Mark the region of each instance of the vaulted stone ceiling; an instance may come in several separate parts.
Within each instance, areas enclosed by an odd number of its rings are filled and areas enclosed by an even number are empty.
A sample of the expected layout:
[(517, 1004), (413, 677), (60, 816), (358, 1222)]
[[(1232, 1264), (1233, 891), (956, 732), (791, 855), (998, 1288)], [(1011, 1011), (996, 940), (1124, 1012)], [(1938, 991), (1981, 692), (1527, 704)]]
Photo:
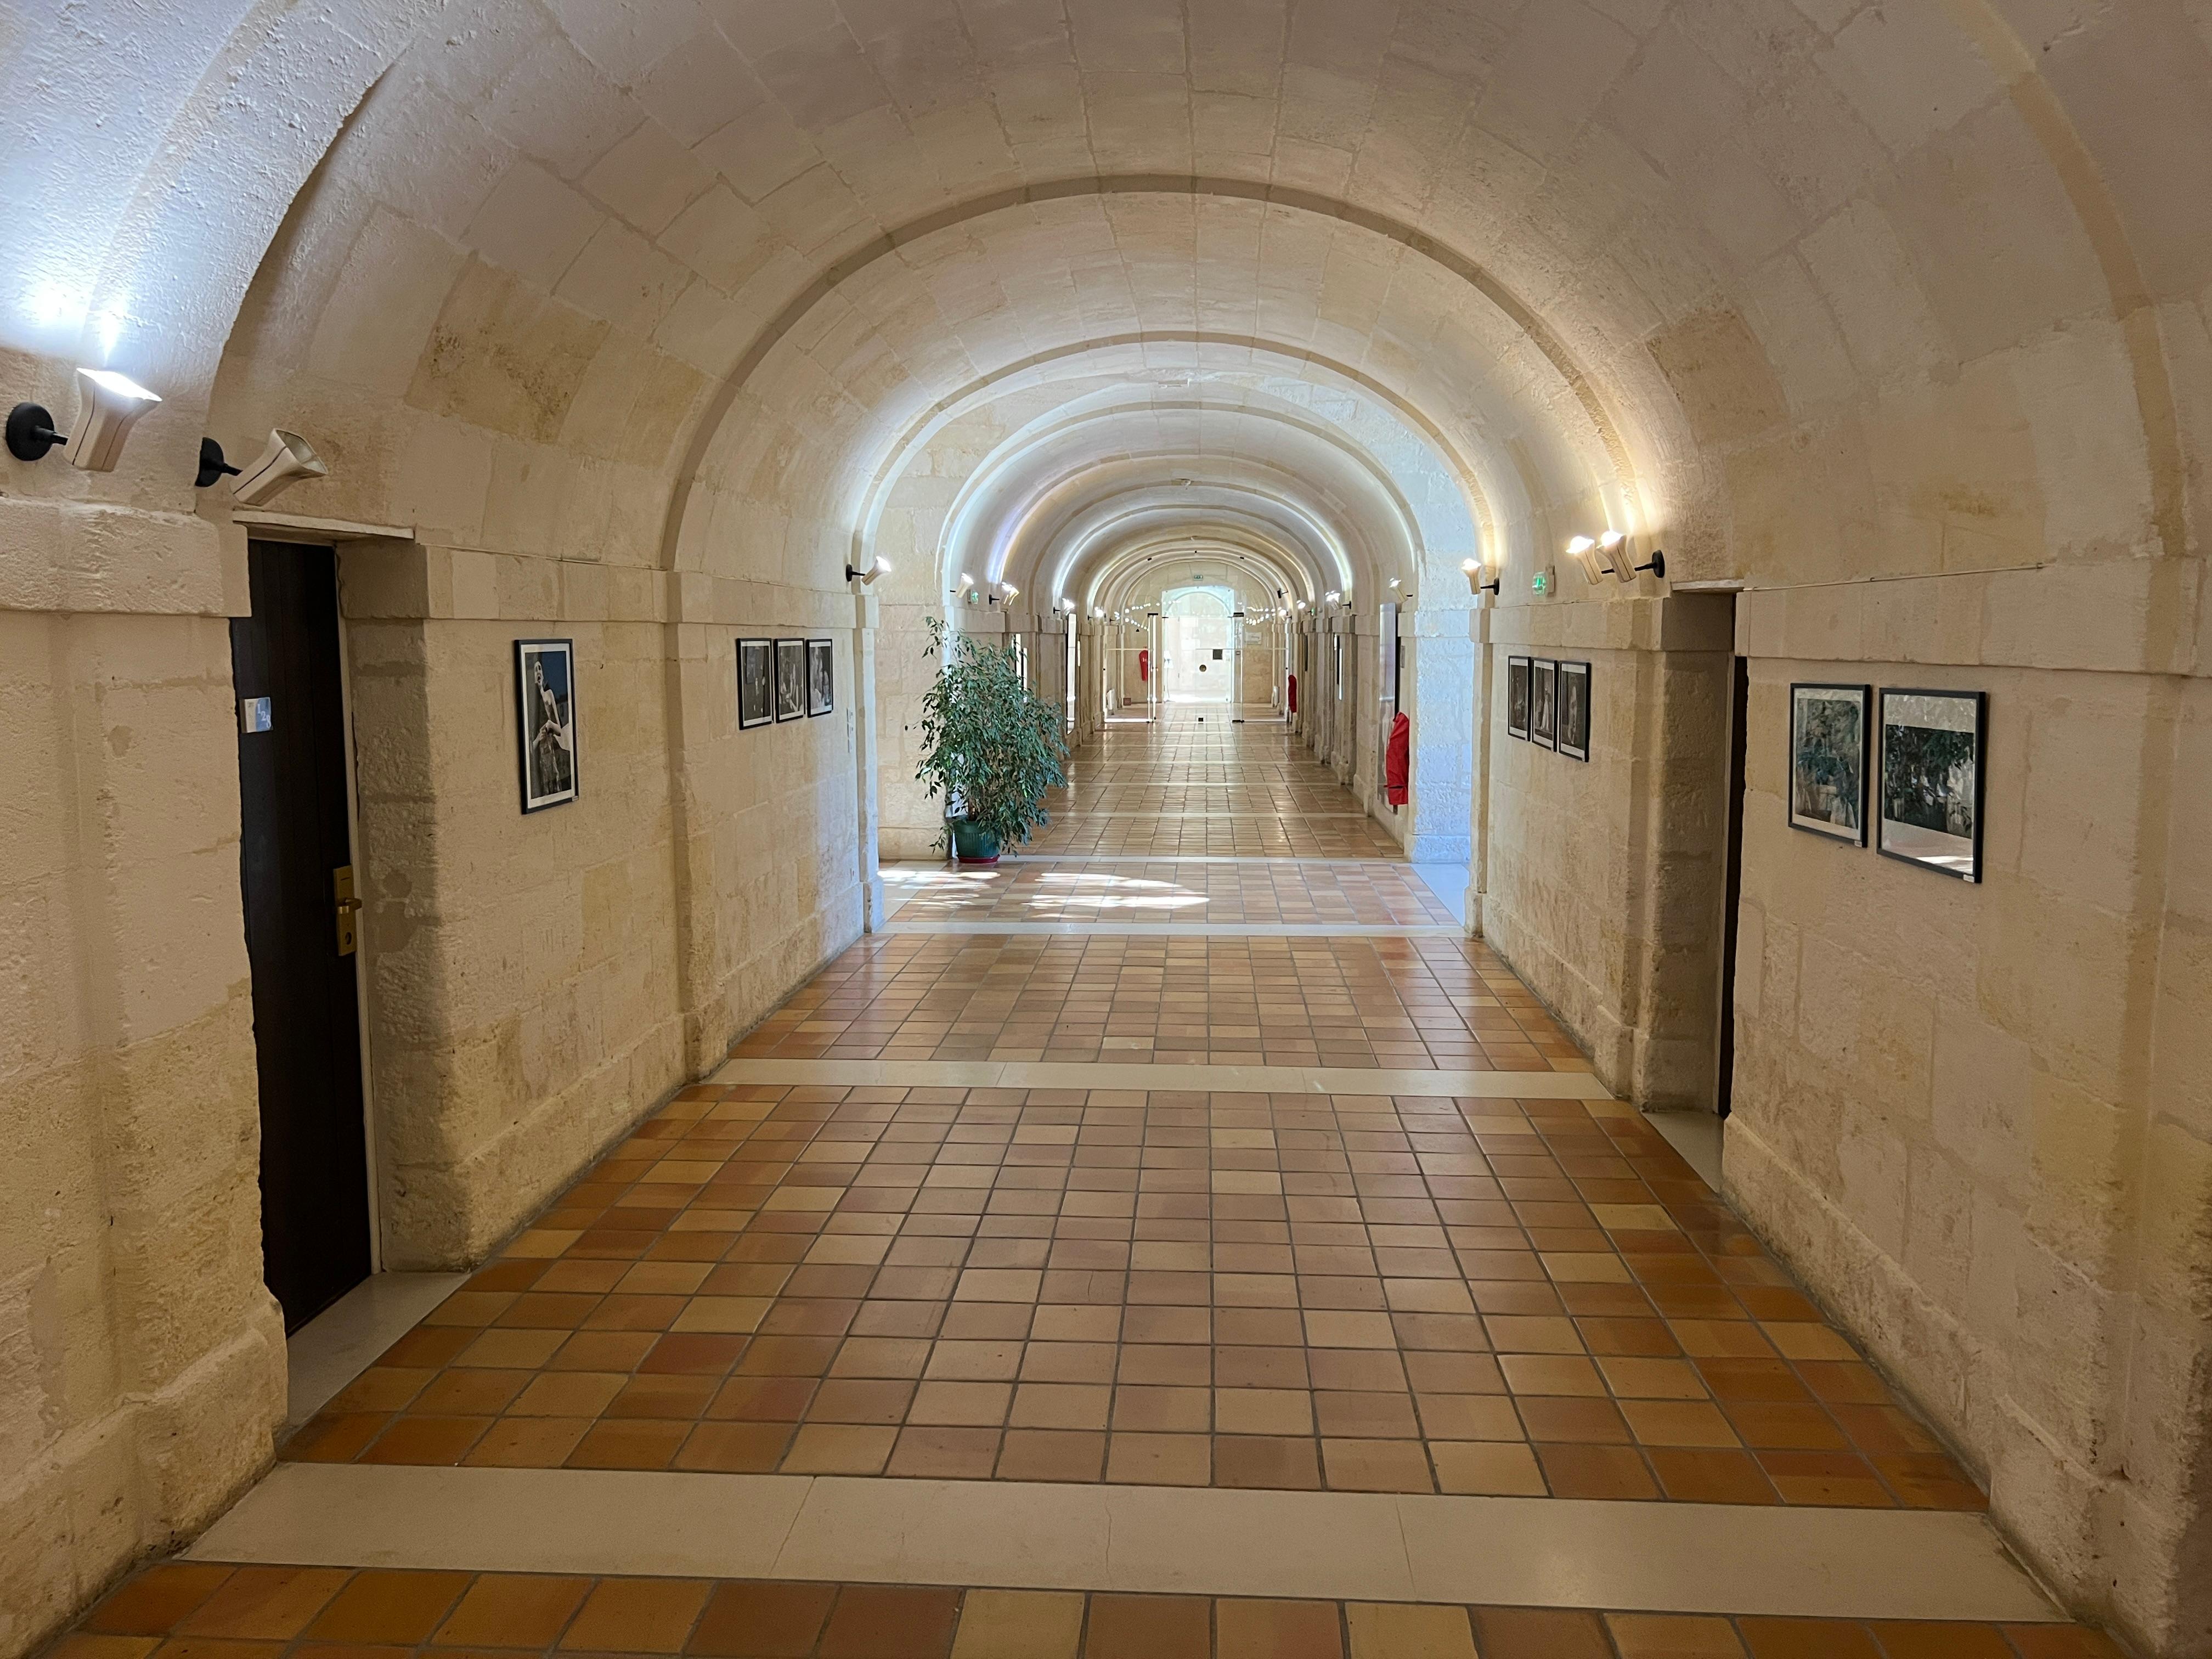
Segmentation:
[[(1960, 0), (1910, 7), (1828, 0), (336, 0), (315, 8), (84, 0), (58, 32), (17, 22), (0, 96), (12, 171), (4, 337), (12, 346), (126, 368), (235, 435), (280, 420), (315, 432), (340, 463), (321, 506), (495, 547), (547, 532), (607, 560), (834, 582), (881, 471), (926, 423), (1011, 374), (1084, 376), (1103, 342), (1178, 347), (1202, 404), (1221, 356), (1345, 386), (1401, 411), (1504, 552), (1521, 559), (1607, 520), (1665, 537), (1682, 574), (1879, 570), (1902, 545), (1979, 564), (2045, 538), (2079, 557), (2183, 544), (2174, 351), (2203, 355), (2191, 305), (2209, 266), (2205, 197), (2164, 169), (2211, 136), (2205, 18), (2170, 0)], [(34, 142), (64, 123), (86, 147)]]

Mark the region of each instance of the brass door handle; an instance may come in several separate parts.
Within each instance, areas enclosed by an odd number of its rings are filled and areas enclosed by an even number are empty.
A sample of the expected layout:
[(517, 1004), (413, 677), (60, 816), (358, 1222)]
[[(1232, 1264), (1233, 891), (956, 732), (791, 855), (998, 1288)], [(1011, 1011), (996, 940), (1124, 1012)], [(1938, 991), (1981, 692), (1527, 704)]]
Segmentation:
[(348, 956), (356, 953), (358, 941), (357, 915), (363, 904), (355, 895), (354, 871), (351, 866), (337, 867), (333, 872), (333, 891), (337, 955)]

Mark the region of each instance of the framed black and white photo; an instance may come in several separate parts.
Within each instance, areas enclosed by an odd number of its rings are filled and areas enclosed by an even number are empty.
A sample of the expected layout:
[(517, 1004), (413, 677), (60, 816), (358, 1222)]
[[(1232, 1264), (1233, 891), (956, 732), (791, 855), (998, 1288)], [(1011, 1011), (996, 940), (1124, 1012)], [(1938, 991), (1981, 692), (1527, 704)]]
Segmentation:
[(1864, 684), (1792, 684), (1788, 813), (1793, 827), (1859, 846), (1867, 844), (1866, 801), (1871, 688)]
[(1556, 747), (1556, 699), (1558, 665), (1553, 660), (1534, 659), (1530, 667), (1529, 732), (1530, 741), (1547, 748)]
[(1558, 665), (1556, 733), (1558, 752), (1586, 763), (1589, 757), (1591, 672), (1588, 662), (1562, 662)]
[(1884, 688), (1880, 694), (1879, 852), (1970, 882), (1980, 881), (1983, 842), (1982, 802), (1985, 763), (1986, 693)]
[(1507, 726), (1510, 736), (1525, 740), (1529, 738), (1530, 659), (1509, 656), (1507, 666)]
[(779, 722), (804, 717), (806, 708), (806, 641), (802, 639), (780, 639), (775, 641), (775, 718)]
[(767, 639), (741, 639), (737, 641), (738, 726), (741, 731), (769, 723), (774, 720), (774, 642)]
[(806, 641), (807, 686), (807, 713), (811, 717), (830, 714), (834, 708), (834, 662), (833, 644), (830, 640), (821, 639)]
[(573, 640), (519, 640), (514, 642), (522, 812), (527, 814), (575, 799), (580, 793), (578, 738)]

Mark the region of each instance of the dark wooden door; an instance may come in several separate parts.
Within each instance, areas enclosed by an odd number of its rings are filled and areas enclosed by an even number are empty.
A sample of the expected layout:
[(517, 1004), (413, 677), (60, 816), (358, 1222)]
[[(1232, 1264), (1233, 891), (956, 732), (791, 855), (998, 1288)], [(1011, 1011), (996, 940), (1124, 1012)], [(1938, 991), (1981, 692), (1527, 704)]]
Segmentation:
[(234, 690), (240, 702), (241, 873), (258, 1069), (264, 1277), (293, 1331), (368, 1275), (371, 1265), (348, 791), (345, 726), (333, 550), (256, 542), (249, 545), (252, 616), (231, 622)]
[(1748, 704), (1749, 699), (1748, 659), (1733, 658), (1728, 792), (1728, 820), (1723, 890), (1723, 947), (1719, 996), (1718, 1059), (1716, 1106), (1717, 1114), (1724, 1120), (1731, 1112), (1735, 1041), (1734, 1012), (1738, 953), (1744, 816), (1747, 789)]

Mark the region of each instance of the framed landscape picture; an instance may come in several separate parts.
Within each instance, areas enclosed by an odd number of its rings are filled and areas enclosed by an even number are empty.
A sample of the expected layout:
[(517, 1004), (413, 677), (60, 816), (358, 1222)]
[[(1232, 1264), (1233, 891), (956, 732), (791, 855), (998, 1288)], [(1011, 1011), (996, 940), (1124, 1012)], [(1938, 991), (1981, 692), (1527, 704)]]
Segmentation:
[(775, 641), (775, 718), (779, 722), (804, 717), (805, 711), (806, 665), (806, 641), (802, 639), (780, 639)]
[(1556, 728), (1558, 664), (1549, 659), (1534, 659), (1530, 668), (1529, 738), (1536, 744), (1547, 748), (1556, 747)]
[(1980, 878), (1983, 842), (1982, 801), (1985, 765), (1986, 693), (1884, 688), (1880, 694), (1879, 852), (1975, 884)]
[(522, 812), (527, 814), (575, 799), (580, 792), (573, 641), (561, 640), (519, 640), (514, 642)]
[(1556, 746), (1559, 752), (1586, 763), (1589, 757), (1591, 665), (1586, 662), (1564, 662), (1558, 666)]
[(1525, 740), (1529, 738), (1530, 659), (1509, 656), (1507, 668), (1507, 725), (1510, 736)]
[(807, 713), (811, 717), (830, 714), (834, 708), (834, 662), (833, 642), (826, 639), (807, 641)]
[(1871, 690), (1868, 685), (1793, 684), (1790, 688), (1789, 814), (1792, 827), (1859, 846), (1867, 844), (1866, 804)]
[(739, 639), (737, 645), (738, 726), (741, 731), (769, 723), (774, 720), (774, 642), (766, 639)]

